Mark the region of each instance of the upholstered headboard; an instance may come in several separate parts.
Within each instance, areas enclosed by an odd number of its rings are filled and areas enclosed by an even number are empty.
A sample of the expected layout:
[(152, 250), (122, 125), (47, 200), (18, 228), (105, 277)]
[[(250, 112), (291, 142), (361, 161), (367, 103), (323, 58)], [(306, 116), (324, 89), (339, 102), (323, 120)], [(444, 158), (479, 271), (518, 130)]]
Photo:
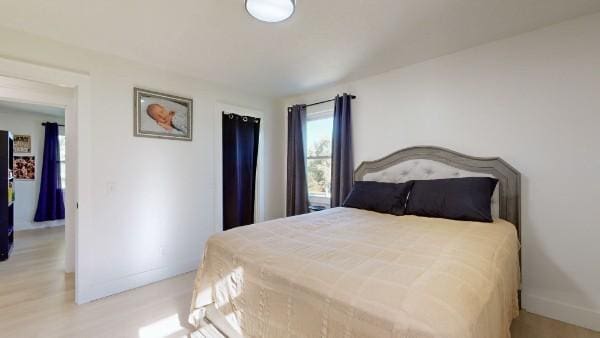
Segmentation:
[(464, 177), (485, 176), (494, 177), (500, 181), (492, 198), (492, 216), (507, 220), (516, 226), (520, 236), (520, 173), (506, 162), (498, 157), (482, 158), (469, 156), (443, 148), (430, 146), (418, 146), (400, 150), (376, 161), (369, 161), (361, 163), (354, 174), (354, 181), (405, 182), (411, 180), (420, 180)]

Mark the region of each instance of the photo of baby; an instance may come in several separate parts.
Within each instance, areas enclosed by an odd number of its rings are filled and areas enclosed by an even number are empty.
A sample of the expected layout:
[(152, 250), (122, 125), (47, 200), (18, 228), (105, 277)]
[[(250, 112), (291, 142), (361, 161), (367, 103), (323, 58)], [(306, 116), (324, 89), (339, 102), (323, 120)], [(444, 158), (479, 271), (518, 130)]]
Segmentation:
[(15, 179), (20, 180), (35, 180), (35, 156), (14, 156), (14, 165), (13, 172)]
[(188, 140), (192, 140), (192, 100), (184, 98), (137, 88), (134, 88), (135, 106), (135, 136)]

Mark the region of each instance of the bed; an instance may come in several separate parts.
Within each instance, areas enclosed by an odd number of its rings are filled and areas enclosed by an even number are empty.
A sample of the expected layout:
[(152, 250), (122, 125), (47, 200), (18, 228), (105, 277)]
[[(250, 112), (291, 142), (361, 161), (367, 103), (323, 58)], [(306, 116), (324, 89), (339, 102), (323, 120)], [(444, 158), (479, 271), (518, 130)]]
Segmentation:
[(413, 216), (396, 216), (349, 208), (335, 208), (319, 212), (265, 222), (217, 234), (210, 238), (205, 248), (204, 258), (196, 277), (190, 317), (191, 323), (201, 330), (209, 326), (221, 335), (229, 337), (442, 337), (470, 338), (493, 337), (503, 338), (510, 337), (510, 323), (519, 311), (518, 291), (520, 283), (519, 255), (520, 195), (520, 174), (500, 158), (475, 158), (437, 147), (414, 147), (398, 151), (380, 160), (362, 163), (355, 172), (355, 181), (405, 182), (411, 180), (480, 176), (494, 177), (500, 181), (492, 198), (494, 223), (470, 222)]

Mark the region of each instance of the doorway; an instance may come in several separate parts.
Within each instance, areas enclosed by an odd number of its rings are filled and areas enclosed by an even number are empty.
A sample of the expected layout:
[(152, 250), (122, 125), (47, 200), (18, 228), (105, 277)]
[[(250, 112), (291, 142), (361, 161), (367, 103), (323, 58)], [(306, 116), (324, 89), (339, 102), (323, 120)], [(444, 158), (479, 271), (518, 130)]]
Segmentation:
[[(29, 231), (16, 236), (17, 246), (20, 236), (22, 240), (22, 247), (48, 244), (46, 248), (54, 248), (52, 254), (58, 257), (56, 267), (68, 276), (63, 279), (75, 289), (75, 301), (79, 304), (80, 295), (78, 289), (77, 239), (78, 219), (77, 204), (80, 199), (78, 179), (80, 175), (78, 171), (78, 113), (89, 103), (87, 93), (89, 79), (85, 76), (12, 60), (0, 59), (0, 104), (22, 114), (20, 118), (34, 120), (28, 130), (19, 129), (18, 123), (11, 126), (5, 123), (0, 125), (0, 129), (14, 128), (16, 135), (31, 136), (31, 153), (13, 154), (22, 156), (20, 163), (24, 164), (23, 160), (29, 160), (33, 172), (33, 180), (16, 182), (15, 199), (20, 206), (17, 211), (17, 234), (20, 230)], [(61, 124), (58, 128), (59, 140), (57, 145), (59, 149), (57, 169), (63, 178), (58, 183), (64, 193), (64, 219), (47, 222), (34, 222), (31, 216), (37, 206), (41, 175), (42, 169), (44, 136), (45, 128), (42, 123)], [(45, 229), (44, 234), (29, 236), (41, 229)], [(20, 144), (27, 144), (27, 137), (20, 137)], [(46, 252), (42, 256), (47, 257), (50, 253)], [(22, 195), (19, 199), (19, 190)]]
[(222, 231), (226, 228), (224, 223), (223, 184), (225, 178), (223, 175), (223, 114), (233, 114), (261, 120), (258, 136), (258, 148), (255, 179), (254, 204), (254, 223), (264, 221), (264, 192), (262, 186), (264, 181), (263, 156), (263, 139), (264, 121), (262, 113), (254, 109), (223, 103), (219, 103), (216, 108), (214, 129), (215, 131), (215, 160), (216, 192), (215, 196), (216, 224), (216, 231)]
[[(47, 232), (52, 234), (65, 233), (65, 217), (64, 194), (66, 187), (66, 157), (65, 112), (64, 107), (0, 100), (0, 130), (13, 146), (8, 152), (1, 152), (3, 163), (8, 166), (9, 204), (10, 212), (4, 213), (8, 218), (7, 223), (14, 234), (13, 239), (28, 232), (28, 238), (35, 242), (36, 235)], [(73, 272), (67, 267), (65, 253), (61, 252), (66, 272)], [(37, 231), (55, 227), (59, 228), (51, 231)], [(23, 247), (17, 243), (16, 248)], [(2, 249), (8, 254), (10, 250)], [(0, 236), (5, 234), (0, 230)], [(0, 170), (7, 170), (3, 166)], [(62, 244), (64, 246), (64, 234)]]

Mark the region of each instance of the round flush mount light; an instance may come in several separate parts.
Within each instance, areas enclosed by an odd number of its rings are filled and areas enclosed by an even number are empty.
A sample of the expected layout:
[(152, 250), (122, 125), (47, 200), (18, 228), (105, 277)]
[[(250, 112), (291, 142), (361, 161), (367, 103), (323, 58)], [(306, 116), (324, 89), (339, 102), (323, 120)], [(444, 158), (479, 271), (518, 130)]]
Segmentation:
[(271, 23), (281, 22), (291, 17), (295, 9), (295, 0), (245, 0), (245, 7), (249, 14), (260, 21)]

